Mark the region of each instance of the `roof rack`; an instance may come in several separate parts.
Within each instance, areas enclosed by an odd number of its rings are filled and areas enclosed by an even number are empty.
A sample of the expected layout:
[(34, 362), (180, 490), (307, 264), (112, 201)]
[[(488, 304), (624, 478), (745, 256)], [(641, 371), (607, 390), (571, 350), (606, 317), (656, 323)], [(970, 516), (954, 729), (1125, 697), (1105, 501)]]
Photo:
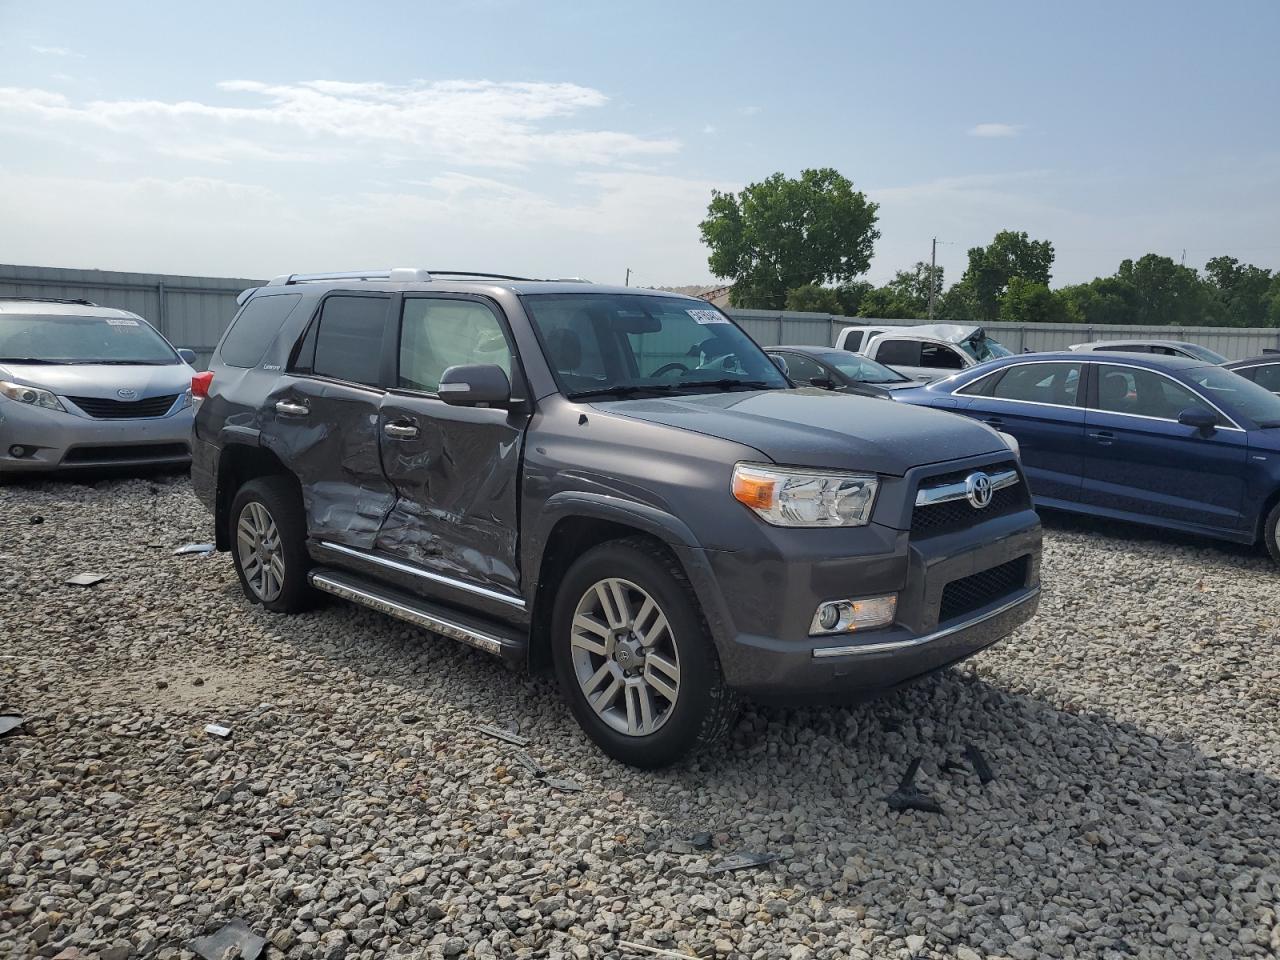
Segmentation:
[(0, 300), (7, 301), (16, 301), (69, 304), (97, 307), (99, 305), (89, 300), (80, 298), (59, 298), (43, 297), (21, 296), (0, 296)]
[[(530, 278), (486, 271), (434, 270), (402, 267), (370, 271), (356, 271), (309, 274), (290, 274), (280, 275), (269, 281), (268, 286), (290, 285), (304, 283), (348, 280), (402, 282), (430, 282), (434, 276), (526, 282), (538, 282), (536, 278)], [(556, 282), (590, 283), (582, 278), (572, 277), (568, 278), (556, 278)]]

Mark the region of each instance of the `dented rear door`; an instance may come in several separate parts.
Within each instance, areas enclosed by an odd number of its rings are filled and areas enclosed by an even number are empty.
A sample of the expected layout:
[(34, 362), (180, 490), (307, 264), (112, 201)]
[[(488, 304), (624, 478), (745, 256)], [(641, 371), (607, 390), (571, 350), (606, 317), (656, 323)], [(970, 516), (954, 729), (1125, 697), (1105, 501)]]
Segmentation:
[(436, 585), (455, 581), (465, 594), (467, 586), (516, 598), (521, 590), (518, 563), (518, 504), (522, 447), (527, 416), (500, 409), (452, 407), (440, 400), (436, 392), (443, 370), (458, 364), (493, 363), (502, 366), (513, 380), (513, 354), (504, 321), (496, 306), (482, 298), (462, 295), (405, 295), (399, 312), (396, 380), (381, 402), (379, 438), (383, 469), (395, 491), (395, 501), (378, 534), (376, 551), (431, 573)]

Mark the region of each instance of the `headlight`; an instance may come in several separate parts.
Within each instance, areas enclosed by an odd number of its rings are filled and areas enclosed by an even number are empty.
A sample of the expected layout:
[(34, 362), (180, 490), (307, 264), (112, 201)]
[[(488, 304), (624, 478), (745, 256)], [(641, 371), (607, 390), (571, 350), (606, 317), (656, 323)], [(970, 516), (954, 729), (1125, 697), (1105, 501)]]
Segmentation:
[(178, 409), (180, 410), (185, 409), (191, 406), (193, 401), (191, 388), (188, 388), (183, 395)]
[(22, 403), (54, 410), (65, 411), (64, 407), (53, 393), (43, 389), (5, 381), (0, 381), (0, 394), (12, 400)]
[(870, 475), (833, 473), (740, 463), (735, 466), (732, 483), (733, 496), (772, 525), (788, 527), (839, 527), (862, 526), (869, 522), (878, 487), (877, 477)]

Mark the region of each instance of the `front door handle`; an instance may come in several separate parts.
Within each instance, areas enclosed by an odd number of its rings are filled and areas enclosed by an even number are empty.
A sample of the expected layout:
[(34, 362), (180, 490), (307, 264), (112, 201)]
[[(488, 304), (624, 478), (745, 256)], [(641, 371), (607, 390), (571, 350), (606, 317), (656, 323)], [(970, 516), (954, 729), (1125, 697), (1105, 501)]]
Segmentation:
[(419, 435), (419, 431), (418, 427), (412, 424), (402, 423), (386, 423), (383, 429), (385, 434), (392, 439), (403, 440), (407, 440), (416, 439)]
[(990, 418), (982, 418), (982, 421), (988, 425), (998, 429), (1004, 427), (1004, 422), (1002, 418), (996, 417), (992, 417)]
[(306, 405), (285, 400), (276, 401), (275, 409), (278, 414), (293, 416), (305, 416), (309, 414), (309, 409)]
[(1097, 431), (1089, 434), (1090, 438), (1098, 441), (1100, 445), (1111, 445), (1115, 438), (1114, 432), (1106, 431)]

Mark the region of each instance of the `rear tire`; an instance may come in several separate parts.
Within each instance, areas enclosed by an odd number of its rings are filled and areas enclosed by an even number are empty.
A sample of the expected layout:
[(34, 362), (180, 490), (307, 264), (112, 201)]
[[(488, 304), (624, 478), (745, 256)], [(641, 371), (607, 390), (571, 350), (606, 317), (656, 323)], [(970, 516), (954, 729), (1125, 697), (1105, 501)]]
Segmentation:
[(1277, 503), (1270, 511), (1263, 525), (1263, 539), (1271, 558), (1280, 564), (1280, 503)]
[(612, 758), (646, 770), (666, 766), (717, 741), (731, 729), (738, 712), (737, 697), (724, 683), (716, 649), (687, 578), (672, 556), (652, 540), (637, 537), (601, 544), (584, 553), (570, 568), (558, 588), (552, 619), (552, 654), (561, 691), (583, 730)]
[(229, 535), (233, 562), (246, 598), (272, 612), (293, 613), (307, 609), (313, 604), (315, 595), (307, 580), (311, 562), (306, 550), (306, 529), (305, 514), (295, 486), (289, 479), (281, 476), (264, 476), (250, 481), (240, 488), (232, 502)]

